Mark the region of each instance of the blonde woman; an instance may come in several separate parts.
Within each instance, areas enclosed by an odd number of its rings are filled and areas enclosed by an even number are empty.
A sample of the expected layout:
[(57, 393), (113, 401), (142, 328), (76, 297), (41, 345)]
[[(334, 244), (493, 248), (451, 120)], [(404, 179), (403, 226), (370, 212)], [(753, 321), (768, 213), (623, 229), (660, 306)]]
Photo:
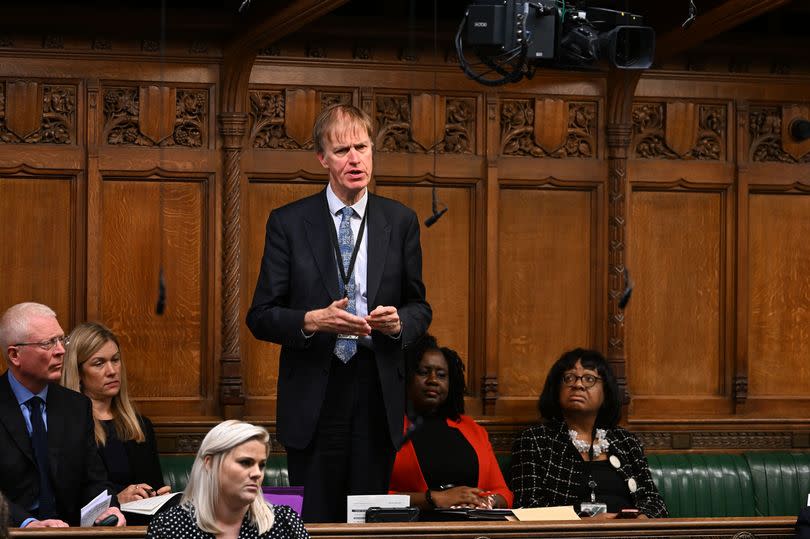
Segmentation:
[(269, 506), (263, 498), (261, 485), (269, 449), (269, 435), (264, 428), (236, 420), (229, 420), (216, 425), (203, 439), (192, 468), (187, 486), (179, 505), (155, 516), (147, 529), (147, 539), (172, 539), (180, 537), (190, 539), (215, 537), (219, 539), (305, 539), (309, 537), (299, 516), (288, 505)]
[(78, 326), (71, 332), (62, 372), (62, 386), (81, 392), (91, 399), (95, 426), (95, 436), (101, 457), (107, 469), (109, 481), (114, 485), (119, 503), (124, 503), (171, 492), (169, 486), (164, 486), (153, 428), (149, 419), (138, 414), (128, 397), (126, 373), (117, 337), (112, 331), (100, 323), (88, 322)]

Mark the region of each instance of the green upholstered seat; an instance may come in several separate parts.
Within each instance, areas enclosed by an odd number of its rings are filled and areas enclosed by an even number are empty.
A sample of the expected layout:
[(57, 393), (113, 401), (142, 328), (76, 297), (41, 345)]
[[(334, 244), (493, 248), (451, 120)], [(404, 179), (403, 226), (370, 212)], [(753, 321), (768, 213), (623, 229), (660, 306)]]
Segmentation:
[(806, 506), (810, 487), (810, 453), (773, 452), (761, 453), (750, 452), (744, 455), (751, 473), (754, 488), (755, 502), (758, 515), (767, 516), (774, 516), (797, 515), (802, 507)]
[[(160, 455), (161, 466), (165, 483), (172, 486), (173, 492), (183, 491), (187, 483), (189, 474), (195, 457), (194, 455)], [(289, 480), (285, 455), (280, 455), (272, 454), (268, 459), (265, 470), (264, 486), (289, 486)]]

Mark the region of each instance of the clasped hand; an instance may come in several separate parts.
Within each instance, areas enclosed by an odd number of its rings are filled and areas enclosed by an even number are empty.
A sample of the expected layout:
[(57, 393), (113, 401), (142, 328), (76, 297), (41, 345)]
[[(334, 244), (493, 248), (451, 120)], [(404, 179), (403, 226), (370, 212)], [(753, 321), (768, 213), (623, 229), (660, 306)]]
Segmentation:
[(495, 496), (481, 489), (472, 487), (463, 486), (459, 486), (440, 491), (432, 491), (431, 494), (438, 507), (462, 508), (481, 509), (492, 509), (495, 504)]
[(372, 330), (376, 330), (388, 335), (398, 335), (402, 329), (397, 309), (390, 306), (378, 306), (364, 318), (350, 313), (346, 309), (348, 305), (348, 298), (343, 298), (331, 303), (328, 307), (307, 312), (304, 319), (304, 332), (309, 333), (317, 331), (323, 331), (340, 334), (364, 336), (370, 335)]
[(170, 486), (164, 486), (155, 491), (150, 485), (143, 483), (131, 484), (118, 493), (117, 498), (119, 503), (126, 503), (168, 493), (172, 490)]

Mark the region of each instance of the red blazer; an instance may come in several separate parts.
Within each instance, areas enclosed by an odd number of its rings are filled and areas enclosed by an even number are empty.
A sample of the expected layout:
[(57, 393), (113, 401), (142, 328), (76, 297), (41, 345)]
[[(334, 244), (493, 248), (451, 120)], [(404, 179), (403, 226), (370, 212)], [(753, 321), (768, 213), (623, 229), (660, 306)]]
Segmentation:
[[(474, 449), (477, 455), (479, 466), (477, 488), (499, 494), (505, 499), (508, 507), (512, 507), (513, 499), (513, 494), (507, 487), (488, 437), (487, 431), (476, 423), (471, 417), (462, 414), (459, 421), (447, 419), (448, 426), (458, 429)], [(391, 493), (404, 492), (423, 492), (427, 491), (427, 485), (418, 462), (417, 456), (412, 443), (409, 439), (397, 453), (391, 477), (390, 488)], [(409, 423), (406, 417), (405, 422), (406, 429)]]

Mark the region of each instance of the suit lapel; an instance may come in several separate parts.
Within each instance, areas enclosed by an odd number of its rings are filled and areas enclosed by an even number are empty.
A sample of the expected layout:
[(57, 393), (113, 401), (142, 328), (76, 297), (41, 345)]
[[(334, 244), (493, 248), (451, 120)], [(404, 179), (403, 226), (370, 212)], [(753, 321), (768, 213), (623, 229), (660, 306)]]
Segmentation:
[(331, 235), (328, 227), (334, 227), (334, 223), (331, 219), (326, 198), (325, 189), (319, 198), (318, 210), (305, 216), (305, 231), (307, 239), (323, 283), (333, 301), (340, 299), (337, 268), (333, 246), (330, 239)]
[(11, 389), (8, 379), (8, 372), (0, 378), (0, 422), (8, 432), (10, 437), (24, 455), (34, 463), (33, 451), (30, 439), (24, 419), (18, 403)]
[(371, 312), (376, 306), (376, 296), (380, 285), (388, 251), (390, 241), (391, 227), (380, 206), (374, 203), (376, 197), (369, 193), (369, 198), (367, 208), (368, 235), (367, 246), (368, 251), (367, 256), (368, 261), (367, 268), (367, 285), (368, 311)]

